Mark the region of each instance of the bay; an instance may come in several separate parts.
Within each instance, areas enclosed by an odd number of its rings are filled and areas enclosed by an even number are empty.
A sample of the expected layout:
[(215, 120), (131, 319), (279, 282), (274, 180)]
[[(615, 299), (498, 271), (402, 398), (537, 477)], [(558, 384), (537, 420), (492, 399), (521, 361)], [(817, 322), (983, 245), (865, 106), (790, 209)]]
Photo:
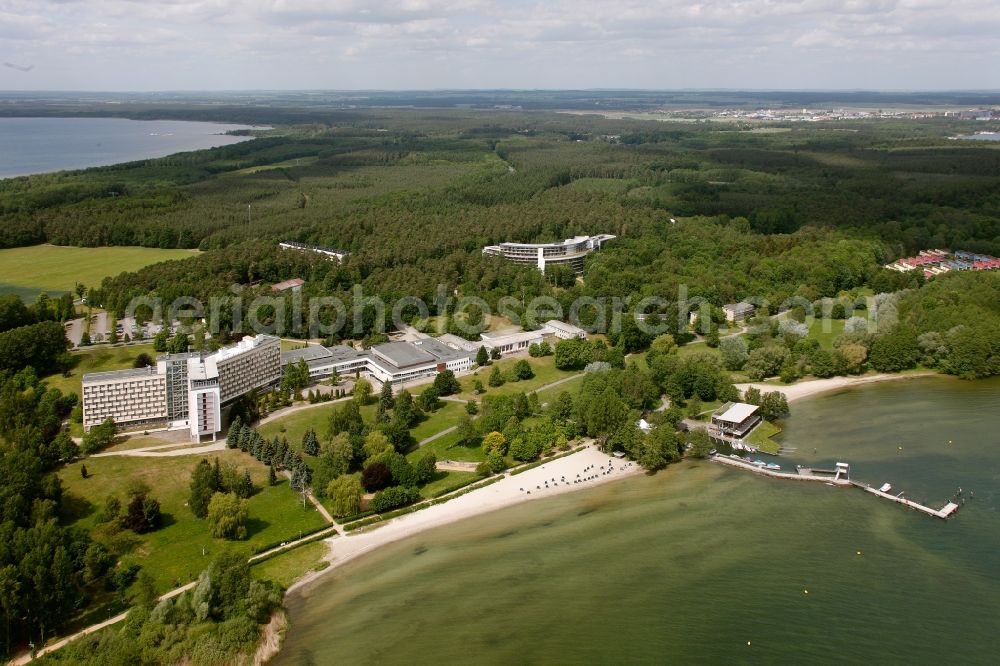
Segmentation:
[(1000, 627), (1000, 410), (1000, 382), (930, 378), (870, 385), (794, 403), (783, 438), (798, 451), (780, 459), (784, 467), (850, 462), (852, 478), (879, 485), (887, 480), (910, 497), (940, 507), (962, 487), (966, 503), (949, 522), (931, 518), (856, 490), (763, 478), (706, 461), (685, 462), (661, 473), (521, 505), (438, 529), (388, 546), (328, 574), (289, 597), (290, 628), (275, 664), (392, 663), (852, 663), (871, 660), (886, 663), (995, 663), (996, 634)]
[(0, 178), (109, 165), (125, 162), (166, 156), (176, 153), (232, 144), (247, 140), (252, 137), (225, 135), (228, 131), (252, 129), (248, 126), (204, 122), (159, 120), (143, 121), (115, 118), (14, 118), (0, 118)]

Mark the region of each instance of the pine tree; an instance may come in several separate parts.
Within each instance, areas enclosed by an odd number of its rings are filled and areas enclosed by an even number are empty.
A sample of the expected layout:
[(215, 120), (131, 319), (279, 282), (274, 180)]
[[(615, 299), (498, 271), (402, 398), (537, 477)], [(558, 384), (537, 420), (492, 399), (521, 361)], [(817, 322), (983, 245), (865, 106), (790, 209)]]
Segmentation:
[(488, 384), (492, 387), (497, 387), (501, 386), (505, 383), (499, 366), (494, 366), (492, 370), (488, 379)]
[(227, 440), (227, 447), (232, 449), (234, 448), (238, 448), (243, 436), (242, 418), (237, 414), (230, 424)]
[(391, 409), (394, 407), (395, 401), (393, 395), (392, 386), (390, 382), (383, 382), (379, 402), (380, 406), (383, 411)]
[(271, 466), (280, 466), (286, 455), (288, 448), (288, 444), (287, 440), (283, 438), (278, 447), (275, 451), (271, 461)]
[[(245, 499), (250, 497), (253, 493), (253, 484), (248, 470), (244, 469), (243, 475), (236, 489), (236, 494), (240, 497)], [(269, 469), (274, 469), (269, 467)]]
[(273, 486), (277, 485), (278, 481), (274, 466), (269, 466), (268, 479), (268, 485)]
[(489, 364), (489, 354), (484, 346), (480, 346), (477, 352), (475, 361), (478, 366), (484, 366)]
[(315, 432), (309, 428), (303, 437), (302, 448), (307, 455), (316, 456), (319, 454), (319, 443)]

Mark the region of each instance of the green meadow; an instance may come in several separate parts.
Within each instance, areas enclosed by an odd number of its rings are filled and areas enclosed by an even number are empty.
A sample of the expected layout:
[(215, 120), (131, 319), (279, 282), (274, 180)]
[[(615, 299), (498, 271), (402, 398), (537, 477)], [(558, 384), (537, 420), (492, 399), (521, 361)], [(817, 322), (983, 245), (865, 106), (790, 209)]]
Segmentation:
[[(219, 552), (232, 548), (253, 553), (325, 527), (326, 522), (312, 505), (302, 506), (299, 494), (289, 488), (287, 479), (282, 479), (273, 487), (267, 485), (267, 468), (250, 456), (230, 449), (203, 455), (151, 458), (115, 456), (111, 457), (90, 457), (64, 467), (59, 474), (66, 496), (64, 503), (67, 523), (94, 531), (107, 496), (115, 494), (125, 505), (127, 489), (135, 482), (150, 487), (150, 495), (159, 501), (164, 517), (164, 526), (148, 534), (136, 535), (128, 531), (113, 534), (96, 531), (95, 536), (140, 565), (154, 578), (158, 590), (162, 592), (189, 581)], [(203, 457), (211, 462), (215, 458), (249, 470), (257, 492), (249, 499), (248, 538), (244, 541), (228, 541), (211, 537), (207, 520), (196, 518), (187, 506), (192, 471)], [(80, 465), (86, 465), (89, 478), (82, 478)]]
[(98, 247), (94, 248), (46, 245), (40, 245), (0, 250), (0, 294), (15, 293), (27, 300), (32, 300), (43, 291), (53, 295), (72, 291), (78, 282), (88, 286), (97, 286), (104, 278), (139, 269), (158, 262), (185, 258), (197, 254), (196, 250), (135, 247)]

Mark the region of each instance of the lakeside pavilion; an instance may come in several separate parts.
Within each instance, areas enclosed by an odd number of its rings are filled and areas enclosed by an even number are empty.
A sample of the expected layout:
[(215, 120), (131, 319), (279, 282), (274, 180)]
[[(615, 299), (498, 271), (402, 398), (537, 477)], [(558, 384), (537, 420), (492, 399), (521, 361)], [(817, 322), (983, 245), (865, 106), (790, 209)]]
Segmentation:
[(723, 405), (712, 417), (712, 424), (718, 427), (722, 434), (738, 438), (743, 438), (762, 422), (758, 406), (745, 403), (730, 402)]

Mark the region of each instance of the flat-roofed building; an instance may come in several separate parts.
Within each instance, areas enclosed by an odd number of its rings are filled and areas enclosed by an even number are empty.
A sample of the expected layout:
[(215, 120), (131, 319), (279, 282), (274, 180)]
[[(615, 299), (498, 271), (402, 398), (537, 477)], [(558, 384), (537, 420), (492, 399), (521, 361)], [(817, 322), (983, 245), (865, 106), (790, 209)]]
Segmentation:
[(226, 403), (252, 390), (275, 384), (280, 381), (282, 374), (280, 339), (269, 335), (260, 334), (253, 337), (245, 337), (234, 346), (226, 347), (206, 356), (203, 361), (206, 369), (206, 377), (218, 377), (221, 402)]
[(331, 260), (335, 260), (341, 263), (350, 253), (347, 251), (338, 249), (312, 245), (295, 241), (285, 241), (278, 244), (281, 249), (317, 253)]
[(507, 355), (527, 351), (531, 345), (541, 343), (544, 339), (543, 331), (509, 331), (485, 332), (481, 334), (483, 344), (488, 350), (499, 349), (501, 355)]
[(304, 360), (309, 368), (311, 378), (318, 378), (332, 375), (334, 370), (340, 375), (360, 375), (372, 377), (380, 382), (387, 382), (395, 384), (433, 376), (446, 369), (458, 373), (471, 370), (478, 345), (472, 350), (457, 348), (434, 338), (423, 338), (418, 340), (385, 343), (364, 351), (359, 351), (347, 346), (324, 347), (315, 345), (282, 353), (281, 362), (283, 367)]
[(82, 379), (83, 405), (83, 427), (86, 432), (110, 417), (120, 427), (126, 427), (165, 423), (168, 417), (167, 404), (166, 377), (157, 372), (157, 368), (151, 366), (144, 368), (85, 374)]
[(722, 307), (728, 322), (741, 322), (752, 317), (755, 312), (755, 306), (749, 303), (741, 302), (740, 303), (726, 304)]
[(172, 422), (184, 422), (188, 421), (189, 407), (188, 393), (189, 389), (188, 374), (188, 366), (190, 359), (200, 359), (202, 354), (198, 352), (188, 352), (190, 353), (168, 354), (157, 358), (157, 371), (165, 377), (168, 420)]
[(208, 435), (214, 437), (222, 428), (221, 409), (226, 404), (250, 391), (277, 383), (281, 377), (280, 339), (272, 336), (260, 335), (246, 338), (234, 345), (210, 354), (194, 353), (164, 355), (157, 359), (157, 365), (140, 369), (88, 374), (83, 377), (83, 406), (85, 431), (111, 417), (119, 427), (125, 428), (153, 424), (162, 424), (171, 428), (189, 428), (193, 439)]
[[(368, 368), (370, 375), (380, 382), (395, 384), (407, 382), (437, 374), (439, 363), (435, 357), (412, 344), (404, 342), (391, 342), (374, 346), (369, 351), (370, 356)], [(441, 371), (445, 365), (441, 364)]]
[(759, 407), (751, 404), (729, 402), (722, 406), (712, 417), (712, 422), (722, 434), (733, 437), (742, 438), (751, 432), (763, 420), (759, 414)]
[(543, 274), (549, 265), (565, 265), (582, 274), (586, 255), (595, 250), (600, 250), (604, 243), (616, 237), (607, 233), (593, 236), (578, 236), (556, 243), (523, 243), (505, 242), (498, 245), (484, 247), (482, 251), (485, 255), (498, 256), (515, 263), (536, 266)]
[[(475, 350), (454, 348), (437, 338), (426, 338), (410, 343), (414, 346), (433, 357), (437, 362), (438, 371), (449, 370), (456, 373), (471, 371), (478, 346)], [(443, 363), (444, 368), (440, 368)]]
[(575, 325), (557, 320), (550, 320), (545, 323), (545, 328), (550, 330), (552, 334), (561, 339), (572, 339), (574, 338), (586, 340), (587, 336), (587, 332), (583, 329)]
[(451, 333), (446, 333), (435, 338), (439, 341), (454, 349), (459, 350), (477, 352), (482, 343), (480, 342), (467, 340)]

